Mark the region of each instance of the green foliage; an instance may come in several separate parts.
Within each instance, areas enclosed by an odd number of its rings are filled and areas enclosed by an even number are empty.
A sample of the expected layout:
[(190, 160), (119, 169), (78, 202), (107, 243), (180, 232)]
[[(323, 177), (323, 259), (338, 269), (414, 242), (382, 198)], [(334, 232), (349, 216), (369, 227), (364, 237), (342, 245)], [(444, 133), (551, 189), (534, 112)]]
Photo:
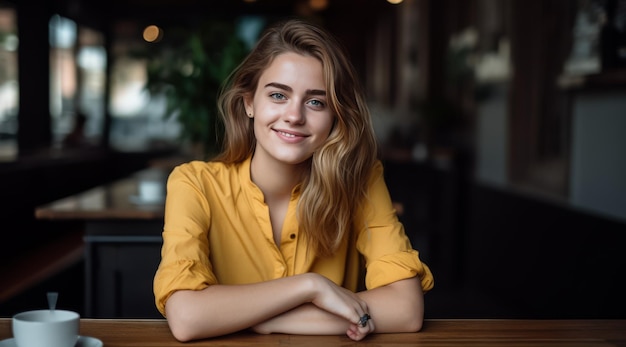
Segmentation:
[(243, 41), (237, 36), (234, 23), (224, 21), (212, 20), (196, 30), (180, 30), (165, 34), (169, 39), (153, 45), (160, 45), (158, 52), (148, 58), (146, 87), (151, 94), (164, 94), (168, 103), (165, 118), (175, 117), (182, 126), (181, 140), (203, 148), (205, 156), (217, 151), (223, 131), (217, 112), (217, 95), (222, 83), (247, 54), (247, 49)]

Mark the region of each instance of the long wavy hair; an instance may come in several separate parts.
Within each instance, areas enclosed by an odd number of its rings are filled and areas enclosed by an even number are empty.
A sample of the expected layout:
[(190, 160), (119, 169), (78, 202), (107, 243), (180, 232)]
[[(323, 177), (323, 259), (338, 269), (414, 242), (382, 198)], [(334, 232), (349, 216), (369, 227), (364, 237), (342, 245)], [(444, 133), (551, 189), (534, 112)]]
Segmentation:
[(319, 26), (297, 19), (291, 19), (275, 25), (265, 31), (251, 52), (229, 77), (218, 98), (218, 106), (225, 128), (222, 153), (215, 159), (227, 163), (240, 163), (253, 154), (256, 142), (253, 130), (253, 120), (246, 115), (243, 98), (247, 95), (254, 95), (260, 76), (276, 56), (288, 52), (314, 57), (322, 63), (328, 104), (334, 116), (334, 124), (327, 141), (311, 156), (309, 168), (303, 178), (297, 212), (299, 226), (318, 256), (331, 256), (352, 227), (354, 213), (359, 203), (365, 199), (367, 183), (371, 170), (378, 157), (376, 139), (371, 122), (371, 117), (360, 82), (344, 48), (336, 38)]

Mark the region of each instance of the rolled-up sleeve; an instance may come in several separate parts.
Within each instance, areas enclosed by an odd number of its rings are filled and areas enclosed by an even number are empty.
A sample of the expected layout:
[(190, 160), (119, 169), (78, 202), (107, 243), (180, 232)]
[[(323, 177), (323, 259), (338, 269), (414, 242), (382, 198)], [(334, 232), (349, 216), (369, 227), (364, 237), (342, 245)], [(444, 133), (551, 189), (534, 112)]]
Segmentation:
[(202, 190), (204, 189), (201, 183), (193, 172), (193, 165), (185, 164), (174, 169), (168, 178), (167, 187), (167, 196), (165, 209), (163, 237), (163, 244), (161, 252), (161, 261), (154, 277), (153, 288), (156, 307), (165, 316), (165, 302), (176, 290), (200, 290), (218, 282), (209, 261), (209, 253), (208, 236), (210, 221), (210, 211)]
[(429, 267), (420, 260), (419, 253), (413, 246), (405, 232), (404, 227), (399, 221), (384, 180), (382, 163), (378, 162), (368, 183), (368, 192), (364, 203), (359, 210), (356, 227), (358, 231), (357, 242), (357, 248), (364, 258), (366, 267), (365, 286), (370, 289), (386, 285), (396, 281), (417, 276), (420, 278), (423, 291), (426, 292), (434, 287), (434, 279)]
[(420, 261), (419, 254), (415, 249), (408, 251), (402, 251), (386, 255), (371, 262), (367, 267), (366, 284), (366, 288), (373, 288), (378, 287), (403, 279), (419, 276), (421, 282), (422, 288), (424, 292), (429, 291), (434, 285), (433, 276), (428, 266)]

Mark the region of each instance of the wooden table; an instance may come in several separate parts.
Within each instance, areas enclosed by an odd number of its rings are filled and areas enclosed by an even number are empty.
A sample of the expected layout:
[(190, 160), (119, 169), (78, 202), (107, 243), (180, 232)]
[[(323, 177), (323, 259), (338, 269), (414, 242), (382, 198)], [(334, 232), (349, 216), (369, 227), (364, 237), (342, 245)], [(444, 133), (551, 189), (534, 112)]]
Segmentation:
[(125, 178), (36, 208), (35, 214), (38, 219), (83, 221), (84, 227), (85, 288), (85, 317), (94, 318), (162, 318), (155, 306), (152, 291), (152, 280), (160, 259), (160, 250), (162, 243), (161, 233), (163, 226), (164, 202), (144, 203), (138, 200), (138, 184), (147, 178), (160, 180), (164, 188), (168, 172), (160, 168), (149, 168), (133, 174)]
[(116, 220), (120, 221), (127, 220), (159, 220), (163, 218), (164, 208), (163, 203), (141, 204), (134, 202), (132, 198), (137, 195), (139, 182), (146, 177), (159, 177), (165, 183), (167, 172), (158, 168), (148, 168), (120, 180), (91, 189), (53, 202), (36, 208), (35, 215), (38, 219), (59, 220)]
[[(244, 333), (186, 343), (178, 343), (172, 336), (165, 320), (127, 320), (81, 319), (80, 335), (96, 337), (103, 341), (104, 347), (131, 347), (148, 346), (152, 347), (171, 346), (245, 346), (249, 345), (268, 346), (288, 345), (307, 346), (417, 346), (424, 347), (435, 346), (439, 347), (452, 346), (576, 346), (594, 347), (607, 346), (626, 346), (626, 320), (426, 320), (422, 332), (401, 334), (374, 334), (359, 342), (355, 342), (344, 336), (310, 336), (275, 334), (269, 335), (259, 335), (251, 333)], [(0, 340), (12, 337), (11, 320), (3, 317), (0, 321)]]

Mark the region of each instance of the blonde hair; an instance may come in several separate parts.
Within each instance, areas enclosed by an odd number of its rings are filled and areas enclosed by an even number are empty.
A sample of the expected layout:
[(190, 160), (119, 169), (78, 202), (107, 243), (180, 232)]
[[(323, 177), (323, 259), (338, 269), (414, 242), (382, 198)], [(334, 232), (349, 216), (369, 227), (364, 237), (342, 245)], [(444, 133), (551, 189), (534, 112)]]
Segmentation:
[(319, 256), (330, 256), (352, 228), (354, 212), (360, 202), (365, 199), (367, 182), (371, 170), (378, 157), (378, 151), (370, 114), (358, 77), (343, 48), (333, 36), (320, 27), (301, 20), (292, 19), (273, 26), (266, 30), (251, 52), (230, 76), (218, 99), (218, 106), (225, 128), (223, 150), (216, 160), (228, 163), (242, 162), (253, 154), (256, 142), (253, 130), (253, 120), (247, 116), (244, 106), (244, 96), (254, 94), (261, 74), (271, 63), (276, 56), (286, 52), (291, 52), (314, 57), (322, 63), (328, 104), (335, 118), (335, 123), (327, 140), (313, 155), (310, 161), (310, 170), (306, 173), (302, 183), (297, 215), (300, 228)]

